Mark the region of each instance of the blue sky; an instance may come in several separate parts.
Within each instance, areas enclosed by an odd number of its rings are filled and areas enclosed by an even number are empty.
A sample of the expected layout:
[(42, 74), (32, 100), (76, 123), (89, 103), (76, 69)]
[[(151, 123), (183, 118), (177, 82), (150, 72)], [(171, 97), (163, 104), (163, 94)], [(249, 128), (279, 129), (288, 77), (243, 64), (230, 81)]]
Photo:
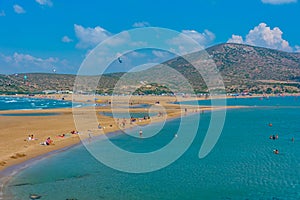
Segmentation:
[(70, 73), (75, 74), (86, 55), (92, 49), (100, 42), (117, 33), (139, 27), (150, 26), (166, 28), (185, 33), (206, 47), (221, 43), (230, 42), (242, 43), (293, 52), (299, 51), (300, 41), (299, 42), (300, 31), (298, 19), (300, 18), (300, 6), (298, 0), (250, 0), (246, 1), (236, 0), (223, 0), (163, 1), (159, 0), (145, 1), (138, 0), (126, 1), (110, 1), (88, 0), (83, 1), (49, 0), (0, 0), (0, 74), (39, 72), (52, 72), (54, 68), (58, 73)]

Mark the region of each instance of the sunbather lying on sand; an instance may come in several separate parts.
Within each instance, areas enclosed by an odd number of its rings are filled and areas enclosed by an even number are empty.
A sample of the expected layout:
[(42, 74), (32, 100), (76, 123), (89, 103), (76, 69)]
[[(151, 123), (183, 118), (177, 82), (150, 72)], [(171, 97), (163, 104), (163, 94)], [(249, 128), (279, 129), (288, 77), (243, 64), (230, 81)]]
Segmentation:
[(53, 141), (49, 138), (51, 137), (48, 137), (45, 142), (39, 144), (44, 145), (49, 145), (53, 143)]
[(58, 135), (58, 137), (63, 138), (65, 137), (65, 134), (60, 134), (62, 135)]

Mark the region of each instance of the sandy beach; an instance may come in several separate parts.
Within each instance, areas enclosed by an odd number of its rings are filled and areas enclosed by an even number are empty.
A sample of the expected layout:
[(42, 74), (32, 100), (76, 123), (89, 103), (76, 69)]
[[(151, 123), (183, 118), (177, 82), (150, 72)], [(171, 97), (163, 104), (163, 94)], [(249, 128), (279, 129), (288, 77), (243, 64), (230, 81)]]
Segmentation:
[[(74, 122), (72, 108), (65, 108), (61, 109), (29, 110), (21, 110), (1, 111), (0, 114), (27, 113), (58, 113), (58, 115), (50, 116), (0, 116), (0, 149), (1, 153), (0, 158), (0, 170), (3, 170), (9, 167), (52, 151), (56, 150), (76, 144), (80, 142), (80, 138), (78, 134), (71, 134), (72, 131), (76, 131), (76, 127)], [(184, 106), (184, 108), (177, 104), (172, 104), (172, 102), (179, 101), (195, 100), (200, 98), (190, 97), (182, 97), (178, 98), (166, 96), (135, 96), (130, 99), (132, 105), (146, 104), (155, 105), (159, 105), (157, 111), (158, 113), (161, 107), (167, 113), (162, 116), (154, 116), (149, 119), (139, 119), (135, 122), (130, 124), (128, 119), (123, 128), (122, 125), (121, 118), (119, 121), (115, 120), (111, 117), (98, 114), (97, 115), (98, 120), (102, 127), (103, 132), (106, 133), (117, 131), (124, 128), (129, 128), (137, 125), (152, 123), (181, 116), (185, 111), (185, 107), (188, 113), (197, 112), (201, 112), (206, 110), (210, 110), (213, 108), (207, 107)], [(36, 96), (40, 98), (50, 98), (70, 100), (72, 99), (72, 95), (54, 95), (52, 96)], [(96, 113), (111, 112), (111, 106), (104, 106), (95, 108)], [(107, 96), (102, 97), (97, 97), (97, 103), (106, 104), (112, 100)], [(150, 109), (142, 108), (131, 108), (129, 112), (148, 112)], [(83, 107), (84, 108), (75, 108), (78, 113), (86, 113), (91, 111), (91, 109)], [(49, 137), (53, 140), (53, 144), (47, 146), (39, 144), (45, 141)], [(114, 112), (124, 112), (128, 109), (120, 107), (114, 110)], [(126, 97), (118, 97), (120, 106), (126, 99)], [(92, 97), (88, 96), (80, 99), (79, 101), (86, 102)], [(35, 139), (28, 141), (28, 135), (33, 135)], [(97, 127), (86, 125), (90, 129), (97, 129)], [(58, 137), (64, 133), (66, 137)], [(225, 107), (228, 108), (237, 108), (235, 107)], [(217, 108), (221, 110), (226, 108)], [(154, 108), (151, 106), (150, 110)]]

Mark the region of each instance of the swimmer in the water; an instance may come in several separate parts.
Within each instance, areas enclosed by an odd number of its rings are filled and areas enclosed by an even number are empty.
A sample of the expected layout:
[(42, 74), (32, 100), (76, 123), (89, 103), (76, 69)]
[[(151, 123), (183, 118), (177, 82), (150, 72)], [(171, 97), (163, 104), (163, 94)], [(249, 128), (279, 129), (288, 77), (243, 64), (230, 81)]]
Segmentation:
[(279, 154), (279, 150), (275, 149), (274, 151), (273, 149), (274, 154)]

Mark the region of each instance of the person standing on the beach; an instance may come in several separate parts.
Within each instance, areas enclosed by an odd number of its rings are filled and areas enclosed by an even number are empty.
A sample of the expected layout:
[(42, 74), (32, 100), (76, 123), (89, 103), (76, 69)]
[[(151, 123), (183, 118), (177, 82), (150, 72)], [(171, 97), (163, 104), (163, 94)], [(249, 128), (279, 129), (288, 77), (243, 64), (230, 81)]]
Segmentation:
[(126, 119), (124, 118), (123, 117), (122, 123), (122, 127), (125, 128), (126, 123)]
[(32, 140), (32, 139), (31, 135), (28, 135), (28, 141)]
[(89, 144), (92, 140), (92, 133), (89, 129), (88, 131), (88, 138)]
[(141, 129), (140, 128), (139, 135), (141, 138), (143, 133)]

